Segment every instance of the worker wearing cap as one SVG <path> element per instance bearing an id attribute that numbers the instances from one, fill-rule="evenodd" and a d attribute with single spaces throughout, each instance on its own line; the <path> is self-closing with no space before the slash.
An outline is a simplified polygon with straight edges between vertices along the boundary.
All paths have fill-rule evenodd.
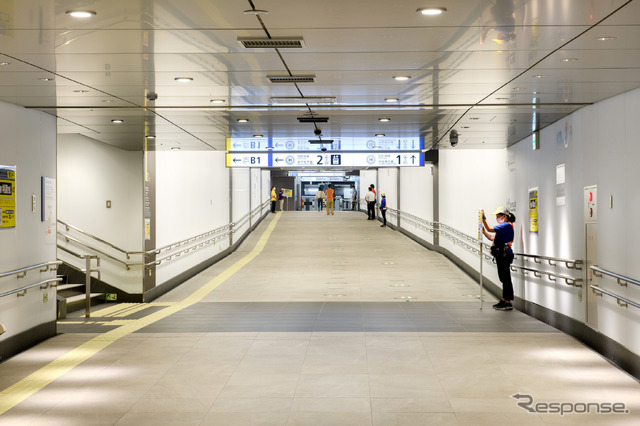
<path id="1" fill-rule="evenodd" d="M 515 233 L 513 224 L 516 220 L 515 216 L 509 210 L 501 206 L 492 214 L 495 214 L 498 225 L 492 227 L 488 225 L 483 209 L 482 211 L 483 233 L 489 240 L 493 241 L 491 252 L 496 261 L 498 271 L 498 275 L 503 287 L 503 292 L 502 299 L 492 307 L 498 310 L 513 310 L 511 302 L 514 298 L 514 294 L 510 271 L 510 266 L 514 259 L 514 255 L 511 246 L 513 242 Z"/>

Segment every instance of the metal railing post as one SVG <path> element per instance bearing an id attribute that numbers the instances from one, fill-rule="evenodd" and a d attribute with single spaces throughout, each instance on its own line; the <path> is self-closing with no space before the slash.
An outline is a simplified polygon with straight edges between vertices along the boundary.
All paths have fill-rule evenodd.
<path id="1" fill-rule="evenodd" d="M 88 318 L 90 317 L 90 293 L 91 271 L 91 261 L 92 255 L 84 255 L 86 263 L 85 270 L 86 277 L 85 282 L 85 291 L 86 295 L 85 302 L 85 317 Z"/>

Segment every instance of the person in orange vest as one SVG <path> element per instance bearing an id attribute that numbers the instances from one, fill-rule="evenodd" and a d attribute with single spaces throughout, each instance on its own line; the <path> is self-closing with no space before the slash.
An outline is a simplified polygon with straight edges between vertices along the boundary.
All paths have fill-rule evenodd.
<path id="1" fill-rule="evenodd" d="M 327 215 L 332 214 L 330 215 L 334 215 L 334 191 L 331 184 L 328 184 L 328 188 L 325 192 L 326 200 L 327 211 Z"/>
<path id="2" fill-rule="evenodd" d="M 277 202 L 276 188 L 274 185 L 271 190 L 271 212 L 274 213 L 276 212 L 276 200 Z"/>

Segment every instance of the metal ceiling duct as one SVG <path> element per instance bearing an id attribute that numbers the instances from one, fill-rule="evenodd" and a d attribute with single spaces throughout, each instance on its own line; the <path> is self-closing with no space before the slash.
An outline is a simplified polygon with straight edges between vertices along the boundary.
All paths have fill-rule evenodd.
<path id="1" fill-rule="evenodd" d="M 238 42 L 245 48 L 301 48 L 305 47 L 304 40 L 300 37 L 293 38 L 238 38 Z"/>

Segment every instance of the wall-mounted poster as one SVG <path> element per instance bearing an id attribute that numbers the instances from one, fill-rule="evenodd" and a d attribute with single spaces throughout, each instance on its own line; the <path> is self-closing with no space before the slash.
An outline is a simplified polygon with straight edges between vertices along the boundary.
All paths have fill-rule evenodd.
<path id="1" fill-rule="evenodd" d="M 529 189 L 529 232 L 531 233 L 538 234 L 538 188 Z"/>
<path id="2" fill-rule="evenodd" d="M 45 244 L 56 244 L 56 178 L 41 177 L 41 221 L 45 223 Z"/>
<path id="3" fill-rule="evenodd" d="M 16 221 L 16 166 L 6 166 L 0 165 L 0 206 L 1 228 L 8 228 L 15 227 Z"/>

